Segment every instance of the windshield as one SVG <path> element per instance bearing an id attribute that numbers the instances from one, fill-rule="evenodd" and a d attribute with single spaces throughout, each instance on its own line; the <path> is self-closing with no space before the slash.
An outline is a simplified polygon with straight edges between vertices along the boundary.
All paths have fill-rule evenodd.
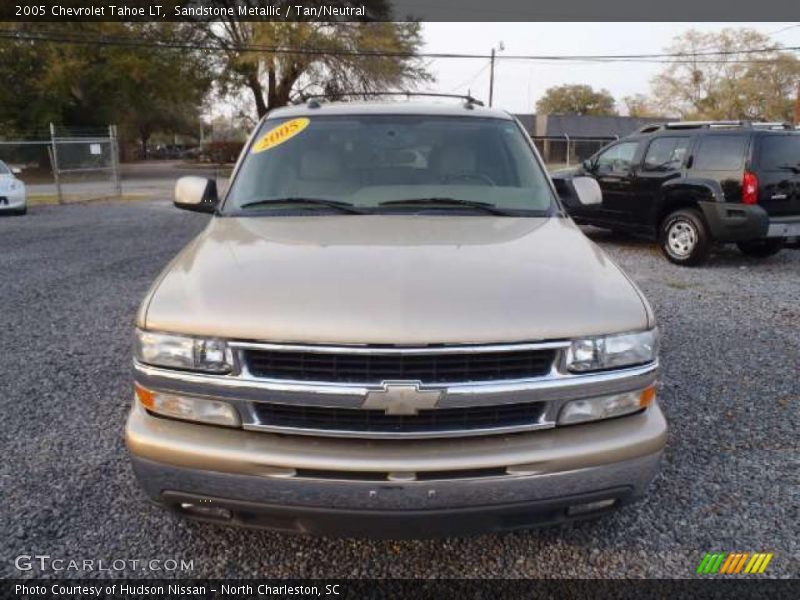
<path id="1" fill-rule="evenodd" d="M 10 169 L 7 166 L 3 161 L 0 161 L 0 175 L 6 175 L 11 173 Z"/>
<path id="2" fill-rule="evenodd" d="M 263 123 L 231 187 L 222 213 L 239 215 L 281 210 L 333 210 L 332 202 L 347 203 L 362 213 L 385 213 L 457 211 L 487 215 L 487 209 L 523 216 L 546 216 L 554 213 L 556 206 L 548 179 L 515 121 L 492 118 L 429 116 L 425 115 L 354 115 L 350 116 L 268 119 Z"/>

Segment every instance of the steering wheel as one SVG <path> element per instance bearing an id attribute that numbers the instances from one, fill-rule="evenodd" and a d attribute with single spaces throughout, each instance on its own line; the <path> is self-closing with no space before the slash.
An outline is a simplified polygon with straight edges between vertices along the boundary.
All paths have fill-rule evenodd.
<path id="1" fill-rule="evenodd" d="M 475 172 L 456 172 L 445 176 L 443 179 L 443 183 L 448 183 L 460 180 L 468 180 L 480 182 L 484 185 L 495 187 L 496 183 L 486 174 Z"/>

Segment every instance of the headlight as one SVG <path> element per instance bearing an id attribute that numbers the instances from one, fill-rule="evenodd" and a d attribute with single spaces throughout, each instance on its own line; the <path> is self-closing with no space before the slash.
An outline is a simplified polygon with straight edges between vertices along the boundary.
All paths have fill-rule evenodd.
<path id="1" fill-rule="evenodd" d="M 169 417 L 185 420 L 235 427 L 240 425 L 239 415 L 233 406 L 227 402 L 160 392 L 148 390 L 136 384 L 135 388 L 137 397 L 143 406 L 154 413 Z"/>
<path id="2" fill-rule="evenodd" d="M 567 352 L 566 366 L 569 371 L 580 372 L 593 371 L 642 364 L 654 361 L 657 357 L 658 349 L 658 330 L 654 328 L 647 331 L 574 340 Z"/>
<path id="3" fill-rule="evenodd" d="M 647 407 L 655 397 L 655 388 L 651 386 L 642 391 L 638 391 L 593 398 L 570 401 L 563 406 L 558 417 L 558 425 L 574 424 L 605 419 L 633 413 Z"/>
<path id="4" fill-rule="evenodd" d="M 225 341 L 216 339 L 207 339 L 171 334 L 149 332 L 136 329 L 134 354 L 138 361 L 150 365 L 181 369 L 202 371 L 216 373 L 228 373 L 232 367 L 232 358 L 231 353 Z"/>

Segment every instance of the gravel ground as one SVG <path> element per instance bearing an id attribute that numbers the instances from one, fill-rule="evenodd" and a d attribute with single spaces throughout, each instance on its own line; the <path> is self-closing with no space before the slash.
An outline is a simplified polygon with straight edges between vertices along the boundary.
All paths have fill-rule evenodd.
<path id="1" fill-rule="evenodd" d="M 17 577 L 13 558 L 21 554 L 44 554 L 61 558 L 193 560 L 193 569 L 182 574 L 194 577 L 689 577 L 706 551 L 774 551 L 768 572 L 771 576 L 800 576 L 800 457 L 797 432 L 800 428 L 800 251 L 790 250 L 762 262 L 742 257 L 735 249 L 721 250 L 705 268 L 689 269 L 669 265 L 650 243 L 586 230 L 637 281 L 653 304 L 663 332 L 663 386 L 660 397 L 672 429 L 663 468 L 646 500 L 602 520 L 563 527 L 462 539 L 386 542 L 309 538 L 226 528 L 177 520 L 147 503 L 135 483 L 123 447 L 122 430 L 131 395 L 129 364 L 131 324 L 138 302 L 159 270 L 205 224 L 205 216 L 175 210 L 164 201 L 33 208 L 26 218 L 0 218 L 0 401 L 2 408 L 0 479 L 0 577 Z M 120 576 L 156 576 L 164 573 L 126 570 Z"/>

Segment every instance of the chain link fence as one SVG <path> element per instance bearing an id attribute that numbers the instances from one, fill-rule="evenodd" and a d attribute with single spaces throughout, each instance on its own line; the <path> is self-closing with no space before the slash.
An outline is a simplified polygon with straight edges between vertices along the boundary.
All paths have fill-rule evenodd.
<path id="1" fill-rule="evenodd" d="M 69 128 L 51 125 L 49 130 L 30 133 L 17 139 L 0 139 L 0 158 L 10 167 L 19 169 L 18 177 L 25 183 L 29 201 L 52 202 L 63 203 L 121 196 L 121 181 L 119 159 L 119 147 L 115 126 L 96 128 Z"/>
<path id="2" fill-rule="evenodd" d="M 594 154 L 605 146 L 620 138 L 616 137 L 589 138 L 562 136 L 533 136 L 532 139 L 550 171 L 577 165 Z"/>
<path id="3" fill-rule="evenodd" d="M 59 203 L 80 199 L 121 196 L 121 182 L 119 164 L 119 153 L 116 127 L 112 125 L 105 129 L 75 131 L 51 126 L 51 144 L 52 166 Z"/>

